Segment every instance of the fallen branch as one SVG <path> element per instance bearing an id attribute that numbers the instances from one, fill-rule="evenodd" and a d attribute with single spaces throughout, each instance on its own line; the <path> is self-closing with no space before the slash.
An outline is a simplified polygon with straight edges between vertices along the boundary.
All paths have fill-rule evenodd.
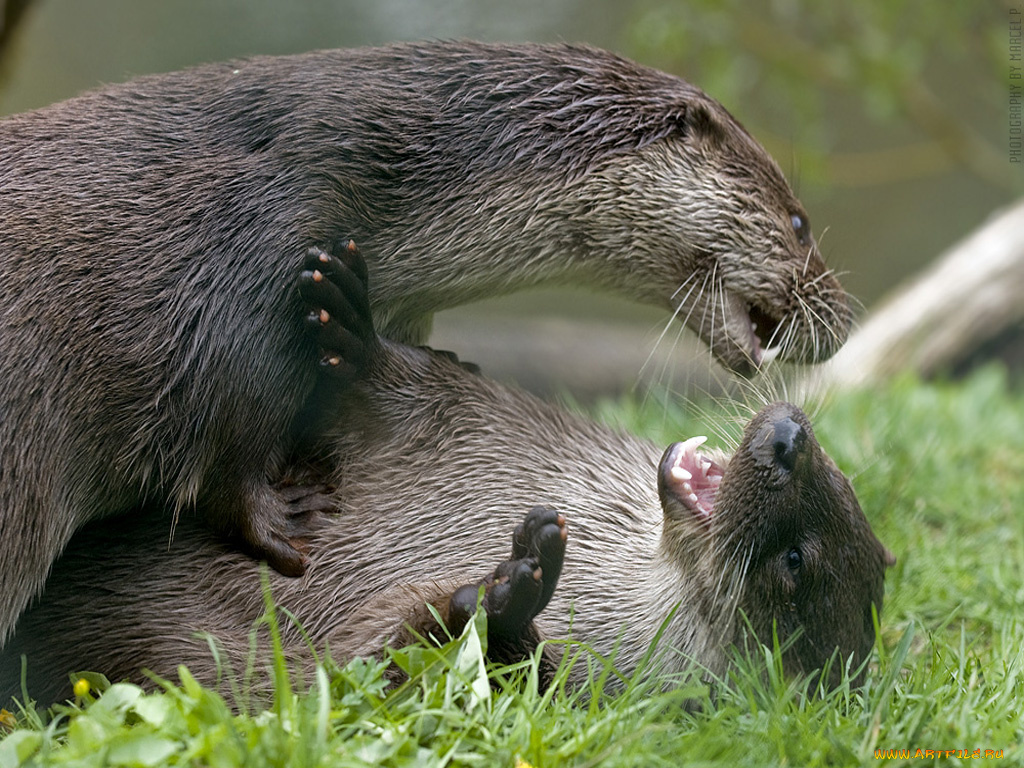
<path id="1" fill-rule="evenodd" d="M 808 384 L 813 387 L 857 387 L 885 379 L 910 368 L 927 377 L 957 369 L 982 346 L 1024 322 L 1024 199 L 997 215 L 934 262 L 927 270 L 900 288 L 868 313 L 862 324 L 832 360 L 808 374 Z"/>

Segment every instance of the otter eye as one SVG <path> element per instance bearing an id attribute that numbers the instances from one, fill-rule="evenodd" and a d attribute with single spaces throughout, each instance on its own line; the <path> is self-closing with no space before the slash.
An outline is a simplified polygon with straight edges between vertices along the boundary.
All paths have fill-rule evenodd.
<path id="1" fill-rule="evenodd" d="M 809 224 L 805 217 L 799 214 L 791 214 L 791 223 L 794 230 L 801 245 L 809 245 L 810 241 Z"/>
<path id="2" fill-rule="evenodd" d="M 794 575 L 800 572 L 803 562 L 802 554 L 798 548 L 793 548 L 788 553 L 786 558 L 787 566 Z"/>

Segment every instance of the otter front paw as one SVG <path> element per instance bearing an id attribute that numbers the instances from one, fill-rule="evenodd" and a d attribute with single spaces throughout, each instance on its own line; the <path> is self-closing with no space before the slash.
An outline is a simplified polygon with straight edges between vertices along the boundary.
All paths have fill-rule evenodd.
<path id="1" fill-rule="evenodd" d="M 515 530 L 513 537 L 512 558 L 498 565 L 494 572 L 482 581 L 460 587 L 452 595 L 449 602 L 449 627 L 456 630 L 463 626 L 476 608 L 480 585 L 484 586 L 483 606 L 488 619 L 488 636 L 515 645 L 517 640 L 525 638 L 529 624 L 548 603 L 555 589 L 562 567 L 567 536 L 565 517 L 545 507 L 535 507 Z"/>
<path id="2" fill-rule="evenodd" d="M 298 281 L 299 294 L 304 306 L 305 324 L 310 334 L 315 340 L 320 351 L 321 370 L 332 379 L 344 384 L 357 379 L 366 368 L 376 339 L 368 297 L 368 274 L 366 264 L 354 241 L 349 240 L 347 244 L 337 250 L 339 255 L 335 256 L 317 247 L 309 248 Z"/>
<path id="3" fill-rule="evenodd" d="M 290 495 L 280 494 L 266 487 L 262 492 L 247 500 L 246 509 L 235 517 L 235 523 L 229 533 L 241 541 L 242 548 L 257 560 L 265 560 L 273 569 L 286 576 L 300 576 L 305 572 L 308 562 L 306 555 L 307 539 L 320 524 L 319 510 L 328 508 L 329 497 L 315 493 Z"/>

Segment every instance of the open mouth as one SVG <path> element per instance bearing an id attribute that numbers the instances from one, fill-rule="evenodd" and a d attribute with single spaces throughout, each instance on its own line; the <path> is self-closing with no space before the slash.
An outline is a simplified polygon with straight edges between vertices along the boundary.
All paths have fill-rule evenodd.
<path id="1" fill-rule="evenodd" d="M 713 297 L 707 294 L 696 297 L 686 307 L 685 322 L 705 340 L 718 360 L 727 368 L 743 375 L 752 375 L 765 361 L 777 356 L 784 348 L 786 316 L 747 299 L 739 293 L 724 289 Z"/>
<path id="2" fill-rule="evenodd" d="M 660 463 L 658 485 L 663 504 L 681 507 L 700 520 L 709 520 L 713 512 L 716 496 L 725 468 L 697 449 L 708 439 L 704 436 L 698 436 L 669 446 Z"/>
<path id="3" fill-rule="evenodd" d="M 777 335 L 782 321 L 758 306 L 752 305 L 748 309 L 751 331 L 751 358 L 755 366 L 759 367 L 767 356 L 772 356 L 777 353 L 777 347 L 771 346 L 778 342 Z"/>

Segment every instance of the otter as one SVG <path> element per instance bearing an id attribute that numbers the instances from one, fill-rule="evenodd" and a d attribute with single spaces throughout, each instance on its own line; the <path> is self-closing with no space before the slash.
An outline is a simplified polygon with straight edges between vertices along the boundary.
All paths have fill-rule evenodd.
<path id="1" fill-rule="evenodd" d="M 684 319 L 727 367 L 749 373 L 771 346 L 793 360 L 816 361 L 829 356 L 846 338 L 850 315 L 844 292 L 820 257 L 807 216 L 774 161 L 721 105 L 681 79 L 588 47 L 437 42 L 248 59 L 141 78 L 0 121 L 0 533 L 0 644 L 74 532 L 87 521 L 128 512 L 145 500 L 163 500 L 176 516 L 193 511 L 285 575 L 302 574 L 305 530 L 267 480 L 295 455 L 315 454 L 332 395 L 330 377 L 316 374 L 317 351 L 294 321 L 294 269 L 308 251 L 355 239 L 368 255 L 377 327 L 396 342 L 425 343 L 434 311 L 540 283 L 574 283 L 611 291 L 668 309 Z"/>
<path id="2" fill-rule="evenodd" d="M 695 663 L 722 673 L 730 645 L 753 636 L 770 645 L 774 632 L 785 649 L 784 664 L 791 673 L 821 670 L 837 652 L 827 680 L 837 682 L 847 661 L 853 671 L 869 656 L 874 639 L 873 609 L 882 611 L 884 571 L 893 558 L 874 535 L 848 480 L 819 446 L 806 415 L 783 401 L 766 406 L 750 421 L 731 459 L 693 437 L 662 450 L 652 443 L 603 426 L 467 370 L 453 357 L 375 336 L 369 317 L 347 327 L 338 319 L 365 301 L 347 294 L 361 283 L 360 271 L 334 260 L 325 266 L 326 280 L 302 279 L 305 309 L 320 347 L 354 358 L 362 372 L 345 390 L 331 434 L 336 466 L 330 474 L 292 481 L 286 492 L 303 514 L 323 496 L 320 481 L 335 485 L 335 502 L 309 539 L 309 566 L 302 580 L 268 573 L 274 599 L 300 622 L 283 628 L 285 656 L 299 669 L 313 664 L 306 639 L 338 660 L 407 642 L 417 632 L 442 637 L 426 604 L 458 626 L 472 610 L 480 583 L 497 596 L 484 604 L 501 646 L 525 654 L 542 638 L 576 637 L 603 654 L 616 653 L 617 668 L 630 675 L 661 630 L 659 668 L 672 673 Z M 0 660 L 0 693 L 20 692 L 20 654 L 27 654 L 28 694 L 44 700 L 67 695 L 68 672 L 88 669 L 145 683 L 142 667 L 169 678 L 182 663 L 206 685 L 224 684 L 202 631 L 220 643 L 219 658 L 238 673 L 247 667 L 251 627 L 263 612 L 259 566 L 192 519 L 182 519 L 169 546 L 159 509 L 130 519 L 95 523 L 81 531 L 56 566 L 39 602 L 25 613 Z M 508 532 L 537 504 L 518 530 L 510 560 L 505 549 Z"/>

